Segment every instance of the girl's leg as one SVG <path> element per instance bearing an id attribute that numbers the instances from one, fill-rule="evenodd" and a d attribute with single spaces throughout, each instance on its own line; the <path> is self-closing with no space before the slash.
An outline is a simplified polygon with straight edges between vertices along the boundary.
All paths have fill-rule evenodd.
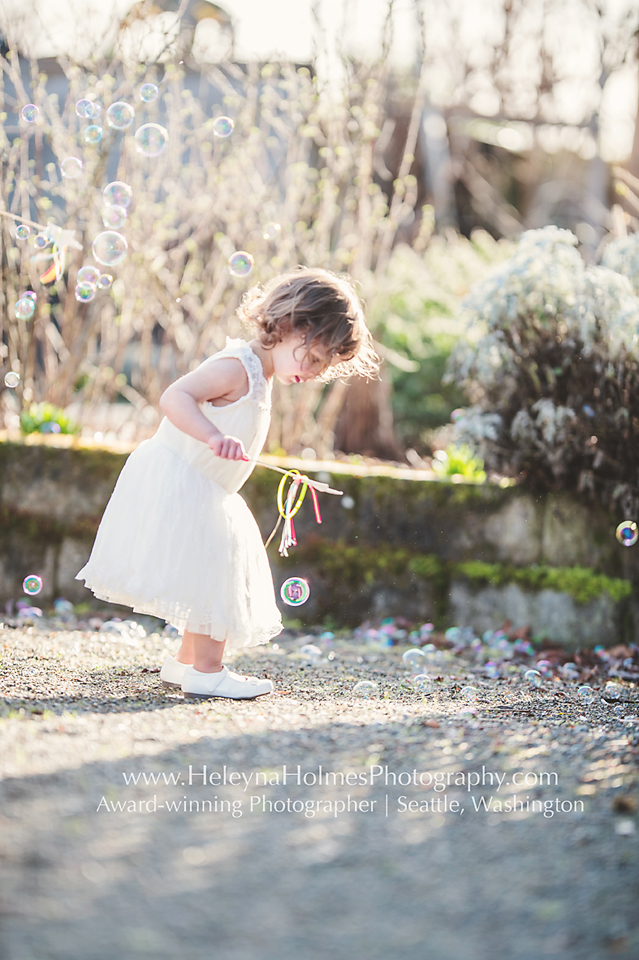
<path id="1" fill-rule="evenodd" d="M 209 673 L 216 673 L 222 670 L 222 660 L 226 641 L 217 641 L 205 634 L 194 633 L 188 630 L 184 631 L 180 648 L 174 658 L 181 663 L 191 665 L 200 672 Z"/>

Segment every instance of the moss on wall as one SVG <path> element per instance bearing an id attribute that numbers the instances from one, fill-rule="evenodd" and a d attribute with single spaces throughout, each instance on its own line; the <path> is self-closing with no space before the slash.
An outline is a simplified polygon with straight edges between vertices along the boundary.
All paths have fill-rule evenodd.
<path id="1" fill-rule="evenodd" d="M 471 581 L 499 586 L 514 583 L 525 589 L 537 591 L 552 590 L 570 595 L 577 603 L 585 604 L 606 593 L 615 601 L 619 601 L 631 595 L 633 587 L 630 581 L 609 577 L 580 566 L 555 568 L 543 565 L 536 565 L 524 568 L 516 568 L 508 565 L 490 564 L 477 561 L 454 564 L 455 572 Z"/>

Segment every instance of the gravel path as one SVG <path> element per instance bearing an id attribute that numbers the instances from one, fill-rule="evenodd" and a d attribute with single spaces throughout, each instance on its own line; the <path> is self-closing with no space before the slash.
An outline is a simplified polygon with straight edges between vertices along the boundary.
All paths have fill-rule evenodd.
<path id="1" fill-rule="evenodd" d="M 155 633 L 134 645 L 94 631 L 2 627 L 3 705 L 0 733 L 2 856 L 0 953 L 5 960 L 105 960 L 139 958 L 198 960 L 414 960 L 586 960 L 639 958 L 637 787 L 639 725 L 636 687 L 625 682 L 622 702 L 583 704 L 573 683 L 549 679 L 537 690 L 517 674 L 501 680 L 486 679 L 467 659 L 447 657 L 437 665 L 433 694 L 422 696 L 410 681 L 398 648 L 377 649 L 344 639 L 314 667 L 300 654 L 300 639 L 287 633 L 274 645 L 233 661 L 234 668 L 273 678 L 277 693 L 251 702 L 191 702 L 161 687 L 157 674 L 168 640 Z M 354 697 L 353 686 L 363 678 L 379 684 L 371 700 Z M 478 690 L 473 700 L 461 693 L 469 683 Z M 515 793 L 523 808 L 504 809 Z"/>

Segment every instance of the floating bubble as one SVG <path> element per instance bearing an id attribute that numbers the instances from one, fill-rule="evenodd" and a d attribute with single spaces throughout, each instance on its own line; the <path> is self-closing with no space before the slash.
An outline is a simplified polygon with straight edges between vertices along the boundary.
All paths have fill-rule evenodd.
<path id="1" fill-rule="evenodd" d="M 478 715 L 478 711 L 477 708 L 470 706 L 465 706 L 460 710 L 458 715 L 461 717 L 474 717 Z"/>
<path id="2" fill-rule="evenodd" d="M 132 190 L 130 186 L 124 182 L 120 181 L 112 181 L 103 189 L 102 194 L 106 205 L 109 206 L 113 205 L 128 208 L 132 199 Z"/>
<path id="3" fill-rule="evenodd" d="M 353 695 L 364 698 L 371 698 L 378 690 L 378 684 L 372 681 L 359 681 L 353 689 Z"/>
<path id="4" fill-rule="evenodd" d="M 85 129 L 84 136 L 85 142 L 91 144 L 96 144 L 101 141 L 103 134 L 103 128 L 98 125 L 92 124 Z"/>
<path id="5" fill-rule="evenodd" d="M 96 286 L 92 283 L 84 281 L 77 284 L 75 290 L 75 299 L 84 303 L 92 301 L 96 294 Z"/>
<path id="6" fill-rule="evenodd" d="M 117 130 L 123 130 L 128 128 L 133 122 L 135 115 L 134 109 L 131 105 L 124 101 L 116 101 L 107 108 L 106 115 L 107 122 L 110 127 Z"/>
<path id="7" fill-rule="evenodd" d="M 22 109 L 21 114 L 23 119 L 27 122 L 31 123 L 35 121 L 39 115 L 39 109 L 36 105 L 32 104 L 26 104 Z"/>
<path id="8" fill-rule="evenodd" d="M 105 266 L 115 266 L 122 262 L 126 257 L 128 246 L 126 239 L 120 233 L 113 231 L 106 231 L 99 234 L 93 241 L 92 248 L 94 258 L 101 264 Z"/>
<path id="9" fill-rule="evenodd" d="M 154 84 L 149 82 L 142 85 L 139 89 L 138 93 L 140 100 L 146 103 L 153 102 L 157 97 L 159 92 L 158 87 Z"/>
<path id="10" fill-rule="evenodd" d="M 281 227 L 279 223 L 272 222 L 265 225 L 263 229 L 263 238 L 269 240 L 276 239 L 281 231 Z"/>
<path id="11" fill-rule="evenodd" d="M 174 626 L 168 623 L 164 627 L 162 632 L 164 636 L 167 636 L 173 639 L 176 639 L 180 637 L 180 631 Z"/>
<path id="12" fill-rule="evenodd" d="M 16 227 L 15 234 L 16 238 L 20 240 L 24 240 L 28 238 L 31 232 L 29 227 L 25 224 L 20 224 Z"/>
<path id="13" fill-rule="evenodd" d="M 637 525 L 634 521 L 629 520 L 625 520 L 617 526 L 615 534 L 618 541 L 623 545 L 627 547 L 633 546 L 639 538 L 639 533 Z"/>
<path id="14" fill-rule="evenodd" d="M 40 593 L 43 587 L 43 583 L 42 578 L 37 575 L 32 574 L 25 577 L 22 585 L 24 593 L 30 596 L 34 596 Z"/>
<path id="15" fill-rule="evenodd" d="M 37 617 L 42 617 L 43 613 L 41 609 L 37 607 L 33 606 L 24 606 L 19 610 L 18 615 L 19 618 L 25 621 L 32 620 Z"/>
<path id="16" fill-rule="evenodd" d="M 123 622 L 114 618 L 114 619 L 104 622 L 100 628 L 99 633 L 110 634 L 120 637 L 129 637 L 129 631 Z"/>
<path id="17" fill-rule="evenodd" d="M 298 606 L 306 602 L 310 595 L 310 587 L 307 581 L 301 578 L 294 577 L 288 579 L 282 584 L 280 592 L 283 601 L 289 605 L 294 606 Z"/>
<path id="18" fill-rule="evenodd" d="M 97 283 L 97 287 L 102 290 L 110 289 L 113 281 L 113 277 L 109 274 L 101 274 L 98 279 Z"/>
<path id="19" fill-rule="evenodd" d="M 314 663 L 320 660 L 322 656 L 322 652 L 320 648 L 313 644 L 305 644 L 300 648 L 299 652 L 302 656 Z"/>
<path id="20" fill-rule="evenodd" d="M 552 663 L 549 661 L 544 659 L 537 662 L 536 665 L 537 668 L 542 675 L 547 675 L 552 673 Z"/>
<path id="21" fill-rule="evenodd" d="M 229 258 L 228 263 L 229 269 L 231 274 L 236 277 L 241 278 L 247 277 L 253 271 L 254 261 L 252 255 L 245 251 L 237 251 Z"/>
<path id="22" fill-rule="evenodd" d="M 35 303 L 33 299 L 29 297 L 23 296 L 16 302 L 15 309 L 15 318 L 26 321 L 29 320 L 33 317 L 35 310 Z"/>
<path id="23" fill-rule="evenodd" d="M 83 282 L 95 285 L 97 284 L 100 274 L 99 269 L 92 265 L 85 265 L 78 270 L 76 280 L 78 284 Z"/>
<path id="24" fill-rule="evenodd" d="M 127 212 L 124 207 L 117 205 L 108 205 L 102 211 L 102 220 L 105 227 L 116 230 L 122 227 L 127 218 Z"/>
<path id="25" fill-rule="evenodd" d="M 594 691 L 591 686 L 586 684 L 579 687 L 577 691 L 578 696 L 585 702 L 592 702 L 595 698 L 596 695 Z"/>
<path id="26" fill-rule="evenodd" d="M 76 179 L 82 174 L 83 164 L 81 160 L 75 157 L 68 157 L 61 161 L 60 167 L 63 178 Z"/>
<path id="27" fill-rule="evenodd" d="M 46 421 L 39 426 L 38 431 L 43 434 L 57 434 L 61 433 L 61 428 L 59 424 L 54 421 Z"/>
<path id="28" fill-rule="evenodd" d="M 341 499 L 341 506 L 345 509 L 350 510 L 354 508 L 355 502 L 353 498 L 349 495 L 344 495 Z"/>
<path id="29" fill-rule="evenodd" d="M 479 692 L 477 688 L 471 685 L 467 685 L 462 688 L 460 692 L 462 696 L 466 699 L 472 700 L 476 699 Z"/>
<path id="30" fill-rule="evenodd" d="M 465 416 L 465 410 L 461 408 L 457 408 L 451 412 L 450 417 L 452 423 L 456 423 Z"/>
<path id="31" fill-rule="evenodd" d="M 589 405 L 584 405 L 582 409 L 583 409 L 584 414 L 590 418 L 593 418 L 595 415 L 595 410 Z"/>
<path id="32" fill-rule="evenodd" d="M 216 137 L 221 138 L 227 138 L 232 134 L 234 127 L 234 121 L 228 117 L 223 116 L 215 119 L 213 126 L 213 132 Z"/>
<path id="33" fill-rule="evenodd" d="M 423 694 L 432 692 L 434 688 L 433 682 L 428 674 L 423 673 L 415 675 L 412 679 L 414 686 Z"/>
<path id="34" fill-rule="evenodd" d="M 15 389 L 18 385 L 20 381 L 20 375 L 14 371 L 10 371 L 5 374 L 4 381 L 6 387 L 10 389 Z"/>
<path id="35" fill-rule="evenodd" d="M 53 606 L 56 613 L 61 615 L 65 615 L 73 612 L 74 607 L 72 603 L 65 598 L 57 598 L 54 602 Z"/>
<path id="36" fill-rule="evenodd" d="M 566 662 L 560 669 L 563 676 L 567 679 L 572 679 L 570 680 L 578 679 L 580 675 L 579 670 L 577 666 L 574 662 Z"/>
<path id="37" fill-rule="evenodd" d="M 168 140 L 168 132 L 164 127 L 156 123 L 147 123 L 138 128 L 135 134 L 135 144 L 137 152 L 147 157 L 155 157 L 161 154 L 166 147 Z"/>
<path id="38" fill-rule="evenodd" d="M 33 242 L 35 247 L 39 249 L 44 249 L 50 242 L 49 237 L 43 233 L 39 233 L 34 237 Z"/>
<path id="39" fill-rule="evenodd" d="M 604 693 L 605 696 L 611 699 L 619 699 L 623 695 L 624 689 L 620 684 L 610 681 L 605 684 Z"/>
<path id="40" fill-rule="evenodd" d="M 488 661 L 485 665 L 484 669 L 487 675 L 491 679 L 497 679 L 500 674 L 499 667 L 496 663 L 492 661 Z"/>
<path id="41" fill-rule="evenodd" d="M 532 669 L 528 669 L 524 674 L 524 679 L 536 687 L 540 687 L 543 681 L 541 675 L 539 671 Z"/>
<path id="42" fill-rule="evenodd" d="M 405 651 L 402 657 L 403 664 L 415 674 L 419 674 L 421 671 L 426 660 L 426 654 L 420 649 L 410 649 L 412 650 Z"/>
<path id="43" fill-rule="evenodd" d="M 75 109 L 77 115 L 82 119 L 94 119 L 98 117 L 101 111 L 101 107 L 100 104 L 82 97 L 76 104 Z"/>

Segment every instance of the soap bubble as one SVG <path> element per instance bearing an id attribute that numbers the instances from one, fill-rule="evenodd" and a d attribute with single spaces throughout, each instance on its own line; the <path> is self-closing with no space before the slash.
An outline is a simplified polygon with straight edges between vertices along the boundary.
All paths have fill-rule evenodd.
<path id="1" fill-rule="evenodd" d="M 14 371 L 10 371 L 5 374 L 4 381 L 6 387 L 10 389 L 15 389 L 18 385 L 20 381 L 20 375 Z"/>
<path id="2" fill-rule="evenodd" d="M 579 670 L 577 666 L 574 662 L 566 662 L 560 669 L 563 676 L 567 679 L 572 679 L 570 680 L 578 679 L 580 675 Z"/>
<path id="3" fill-rule="evenodd" d="M 229 258 L 228 262 L 230 273 L 234 276 L 240 278 L 247 277 L 253 271 L 254 261 L 252 255 L 245 251 L 237 251 Z"/>
<path id="4" fill-rule="evenodd" d="M 216 137 L 221 138 L 227 138 L 232 134 L 234 127 L 234 121 L 228 117 L 223 116 L 215 119 L 213 126 L 213 132 Z"/>
<path id="5" fill-rule="evenodd" d="M 461 408 L 457 408 L 451 412 L 450 417 L 452 423 L 456 423 L 465 416 L 465 410 Z"/>
<path id="6" fill-rule="evenodd" d="M 421 649 L 412 649 L 404 652 L 402 659 L 404 666 L 412 670 L 413 673 L 417 674 L 421 672 L 422 666 L 426 660 L 426 656 Z"/>
<path id="7" fill-rule="evenodd" d="M 30 596 L 34 596 L 40 593 L 43 587 L 43 580 L 37 575 L 32 574 L 25 577 L 22 585 L 24 593 Z"/>
<path id="8" fill-rule="evenodd" d="M 117 205 L 108 205 L 102 211 L 102 220 L 105 227 L 116 230 L 122 227 L 127 218 L 127 212 L 124 207 Z"/>
<path id="9" fill-rule="evenodd" d="M 39 109 L 36 105 L 32 104 L 26 104 L 22 109 L 21 114 L 23 119 L 27 122 L 31 123 L 35 121 L 39 115 Z"/>
<path id="10" fill-rule="evenodd" d="M 279 234 L 281 230 L 281 227 L 279 223 L 272 222 L 265 225 L 263 229 L 263 239 L 274 240 Z"/>
<path id="11" fill-rule="evenodd" d="M 49 237 L 43 233 L 39 233 L 34 237 L 33 242 L 35 247 L 39 249 L 44 249 L 50 242 Z"/>
<path id="12" fill-rule="evenodd" d="M 537 662 L 536 666 L 542 675 L 547 675 L 552 673 L 552 663 L 549 661 L 544 659 Z"/>
<path id="13" fill-rule="evenodd" d="M 28 238 L 31 232 L 29 226 L 25 224 L 20 224 L 16 227 L 15 234 L 16 238 L 20 240 L 24 240 Z"/>
<path id="14" fill-rule="evenodd" d="M 346 494 L 341 499 L 341 506 L 345 509 L 349 510 L 353 509 L 355 505 L 355 501 L 351 496 Z"/>
<path id="15" fill-rule="evenodd" d="M 97 287 L 102 290 L 110 289 L 113 281 L 113 277 L 109 274 L 101 274 L 98 279 L 97 283 Z"/>
<path id="16" fill-rule="evenodd" d="M 29 320 L 33 317 L 35 310 L 35 303 L 33 299 L 29 297 L 23 296 L 16 302 L 15 309 L 15 318 L 26 321 Z"/>
<path id="17" fill-rule="evenodd" d="M 117 101 L 110 105 L 106 112 L 106 117 L 108 125 L 112 128 L 118 130 L 123 130 L 129 127 L 133 122 L 135 115 L 134 109 L 131 105 L 124 101 Z"/>
<path id="18" fill-rule="evenodd" d="M 128 208 L 131 202 L 132 196 L 132 190 L 130 186 L 124 182 L 120 181 L 112 181 L 103 189 L 102 194 L 106 205 L 109 206 L 113 205 Z"/>
<path id="19" fill-rule="evenodd" d="M 539 671 L 532 669 L 528 669 L 524 674 L 524 679 L 536 687 L 540 687 L 542 684 L 542 677 Z"/>
<path id="20" fill-rule="evenodd" d="M 594 691 L 591 686 L 586 684 L 579 687 L 577 691 L 578 695 L 583 701 L 588 702 L 592 702 L 596 696 Z"/>
<path id="21" fill-rule="evenodd" d="M 76 280 L 77 283 L 85 282 L 96 285 L 101 272 L 93 265 L 85 265 L 78 270 Z"/>
<path id="22" fill-rule="evenodd" d="M 94 258 L 101 264 L 107 266 L 115 266 L 122 262 L 126 257 L 128 246 L 126 239 L 120 233 L 113 231 L 106 231 L 99 234 L 93 241 L 92 248 Z"/>
<path id="23" fill-rule="evenodd" d="M 83 98 L 76 103 L 75 110 L 77 115 L 82 119 L 94 119 L 98 117 L 101 111 L 101 107 L 99 103 Z"/>
<path id="24" fill-rule="evenodd" d="M 154 101 L 157 97 L 159 92 L 158 87 L 154 84 L 149 82 L 142 85 L 139 89 L 138 93 L 140 100 L 146 103 Z"/>
<path id="25" fill-rule="evenodd" d="M 460 692 L 462 696 L 466 699 L 472 700 L 476 699 L 479 691 L 476 687 L 469 685 L 462 687 Z"/>
<path id="26" fill-rule="evenodd" d="M 162 153 L 166 147 L 168 140 L 168 132 L 164 127 L 156 123 L 147 123 L 138 128 L 135 134 L 135 144 L 137 152 L 147 157 L 155 157 Z"/>
<path id="27" fill-rule="evenodd" d="M 26 291 L 22 294 L 22 298 L 27 298 L 32 300 L 34 304 L 37 302 L 37 295 L 34 291 L 30 290 Z"/>
<path id="28" fill-rule="evenodd" d="M 100 142 L 103 135 L 103 128 L 98 125 L 92 124 L 87 126 L 84 133 L 85 142 L 91 144 L 96 144 Z"/>
<path id="29" fill-rule="evenodd" d="M 96 292 L 96 286 L 88 282 L 84 281 L 77 284 L 75 290 L 75 298 L 80 302 L 89 302 L 94 299 Z"/>
<path id="30" fill-rule="evenodd" d="M 622 685 L 611 681 L 610 681 L 605 684 L 604 693 L 605 696 L 611 699 L 619 699 L 622 695 L 624 691 Z"/>
<path id="31" fill-rule="evenodd" d="M 57 434 L 61 433 L 61 427 L 57 422 L 53 421 L 47 421 L 39 425 L 38 432 L 44 434 Z"/>
<path id="32" fill-rule="evenodd" d="M 310 595 L 310 587 L 307 581 L 301 578 L 294 577 L 288 579 L 282 584 L 280 592 L 283 601 L 289 605 L 294 606 L 298 606 L 306 602 Z"/>
<path id="33" fill-rule="evenodd" d="M 432 680 L 428 674 L 423 673 L 415 675 L 412 679 L 414 686 L 423 694 L 432 692 L 434 688 Z"/>
<path id="34" fill-rule="evenodd" d="M 589 405 L 584 405 L 582 409 L 583 409 L 584 414 L 590 418 L 593 418 L 595 415 L 595 410 Z"/>
<path id="35" fill-rule="evenodd" d="M 627 547 L 633 546 L 639 538 L 639 533 L 636 522 L 629 520 L 625 520 L 617 526 L 615 535 L 618 541 L 623 545 Z"/>
<path id="36" fill-rule="evenodd" d="M 65 615 L 73 612 L 73 605 L 70 601 L 65 598 L 57 598 L 54 602 L 53 606 L 56 613 L 61 615 Z"/>
<path id="37" fill-rule="evenodd" d="M 375 694 L 378 690 L 378 684 L 372 681 L 359 681 L 353 689 L 354 696 L 365 698 L 369 698 Z"/>
<path id="38" fill-rule="evenodd" d="M 77 179 L 81 174 L 83 168 L 83 164 L 81 160 L 75 157 L 68 157 L 61 161 L 60 167 L 63 178 L 73 179 Z"/>
<path id="39" fill-rule="evenodd" d="M 322 656 L 322 652 L 319 647 L 313 644 L 305 644 L 300 648 L 299 652 L 302 656 L 311 661 L 311 663 L 316 663 Z"/>
<path id="40" fill-rule="evenodd" d="M 498 679 L 500 672 L 499 667 L 496 663 L 492 661 L 488 661 L 485 665 L 484 669 L 488 677 L 492 679 Z"/>

